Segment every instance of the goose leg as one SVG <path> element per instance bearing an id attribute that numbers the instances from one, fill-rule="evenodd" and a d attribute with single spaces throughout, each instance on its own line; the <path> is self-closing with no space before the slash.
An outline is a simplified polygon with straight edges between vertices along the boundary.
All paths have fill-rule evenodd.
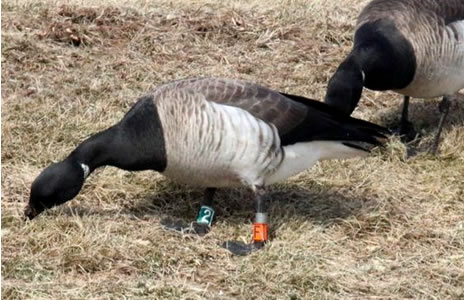
<path id="1" fill-rule="evenodd" d="M 198 214 L 197 220 L 191 223 L 186 223 L 180 220 L 172 220 L 168 218 L 161 221 L 162 224 L 166 229 L 178 231 L 183 233 L 196 234 L 202 236 L 206 234 L 210 231 L 211 226 L 214 216 L 214 211 L 212 207 L 213 199 L 217 188 L 207 188 L 205 191 L 204 198 Z"/>
<path id="2" fill-rule="evenodd" d="M 203 235 L 207 234 L 210 230 L 211 226 L 214 216 L 214 209 L 212 208 L 213 198 L 217 188 L 207 188 L 205 191 L 204 199 L 198 214 L 197 221 L 193 222 L 192 225 L 193 233 L 200 234 L 198 235 Z"/>
<path id="3" fill-rule="evenodd" d="M 443 128 L 444 122 L 449 112 L 450 106 L 450 101 L 448 97 L 449 96 L 444 96 L 440 104 L 439 105 L 439 110 L 441 114 L 437 133 L 436 133 L 432 147 L 430 152 L 434 155 L 435 155 L 438 149 L 439 142 L 440 140 L 440 136 Z"/>
<path id="4" fill-rule="evenodd" d="M 404 96 L 403 106 L 400 123 L 398 131 L 399 135 L 400 135 L 403 142 L 407 142 L 413 140 L 417 134 L 411 122 L 408 121 L 408 113 L 410 98 L 409 96 Z"/>
<path id="5" fill-rule="evenodd" d="M 256 208 L 255 221 L 253 225 L 253 236 L 251 244 L 246 244 L 240 241 L 228 241 L 223 244 L 223 247 L 227 249 L 231 252 L 236 255 L 242 256 L 247 255 L 257 250 L 262 249 L 269 239 L 268 234 L 268 216 L 267 209 L 268 201 L 264 187 L 255 187 L 254 189 Z"/>

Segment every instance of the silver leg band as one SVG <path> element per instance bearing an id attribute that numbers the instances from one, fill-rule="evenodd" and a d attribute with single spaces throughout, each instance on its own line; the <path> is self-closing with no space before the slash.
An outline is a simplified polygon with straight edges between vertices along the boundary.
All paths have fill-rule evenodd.
<path id="1" fill-rule="evenodd" d="M 268 219 L 268 215 L 267 213 L 263 213 L 257 212 L 255 216 L 255 222 L 258 223 L 267 223 Z"/>

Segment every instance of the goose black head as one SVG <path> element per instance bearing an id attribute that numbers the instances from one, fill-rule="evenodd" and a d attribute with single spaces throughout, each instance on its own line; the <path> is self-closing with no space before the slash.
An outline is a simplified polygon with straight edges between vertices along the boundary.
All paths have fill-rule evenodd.
<path id="1" fill-rule="evenodd" d="M 25 212 L 25 216 L 30 219 L 34 218 L 46 209 L 62 204 L 76 196 L 82 187 L 86 176 L 85 168 L 78 163 L 67 159 L 66 160 L 51 165 L 42 171 L 32 184 L 31 189 L 29 202 Z"/>
<path id="2" fill-rule="evenodd" d="M 340 66 L 331 79 L 329 80 L 328 87 L 324 102 L 330 105 L 346 115 L 350 115 L 352 113 L 359 101 L 361 96 L 364 83 L 364 76 L 358 63 L 349 56 Z"/>

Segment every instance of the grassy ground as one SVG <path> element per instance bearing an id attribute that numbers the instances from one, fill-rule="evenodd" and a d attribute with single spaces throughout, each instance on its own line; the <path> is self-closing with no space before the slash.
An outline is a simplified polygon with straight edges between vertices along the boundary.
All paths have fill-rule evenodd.
<path id="1" fill-rule="evenodd" d="M 251 195 L 245 190 L 221 191 L 216 199 L 217 220 L 211 233 L 203 238 L 180 235 L 162 230 L 160 220 L 167 217 L 194 220 L 202 195 L 201 191 L 174 184 L 153 172 L 130 173 L 110 168 L 98 170 L 89 179 L 76 199 L 31 221 L 23 221 L 23 210 L 28 199 L 30 183 L 45 166 L 63 158 L 87 136 L 116 122 L 143 92 L 162 82 L 191 76 L 219 76 L 252 80 L 279 90 L 322 99 L 328 79 L 351 46 L 354 22 L 365 1 L 336 1 L 158 1 L 75 0 L 63 6 L 57 1 L 40 3 L 30 0 L 2 1 L 2 246 L 2 299 L 303 299 L 463 299 L 464 292 L 464 101 L 454 103 L 444 134 L 438 158 L 426 155 L 438 122 L 437 100 L 412 100 L 411 117 L 422 136 L 409 147 L 419 153 L 407 159 L 407 148 L 393 137 L 385 148 L 362 160 L 324 162 L 285 183 L 271 187 L 271 224 L 274 238 L 265 250 L 247 257 L 234 257 L 218 246 L 227 239 L 250 239 L 251 221 L 254 213 Z M 401 100 L 399 95 L 366 91 L 355 115 L 387 126 L 397 121 Z"/>

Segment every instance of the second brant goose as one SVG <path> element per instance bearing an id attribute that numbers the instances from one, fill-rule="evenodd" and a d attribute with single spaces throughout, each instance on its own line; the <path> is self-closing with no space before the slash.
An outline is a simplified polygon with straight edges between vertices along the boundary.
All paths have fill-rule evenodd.
<path id="1" fill-rule="evenodd" d="M 363 87 L 378 91 L 391 90 L 404 95 L 404 102 L 399 132 L 413 138 L 415 134 L 413 127 L 408 121 L 409 97 L 426 98 L 444 96 L 439 106 L 441 117 L 431 152 L 436 154 L 443 125 L 448 112 L 452 95 L 464 88 L 464 0 L 374 0 L 363 9 L 358 18 L 354 39 L 354 47 L 329 81 L 325 102 L 337 108 L 345 114 L 351 114 L 360 99 Z"/>

